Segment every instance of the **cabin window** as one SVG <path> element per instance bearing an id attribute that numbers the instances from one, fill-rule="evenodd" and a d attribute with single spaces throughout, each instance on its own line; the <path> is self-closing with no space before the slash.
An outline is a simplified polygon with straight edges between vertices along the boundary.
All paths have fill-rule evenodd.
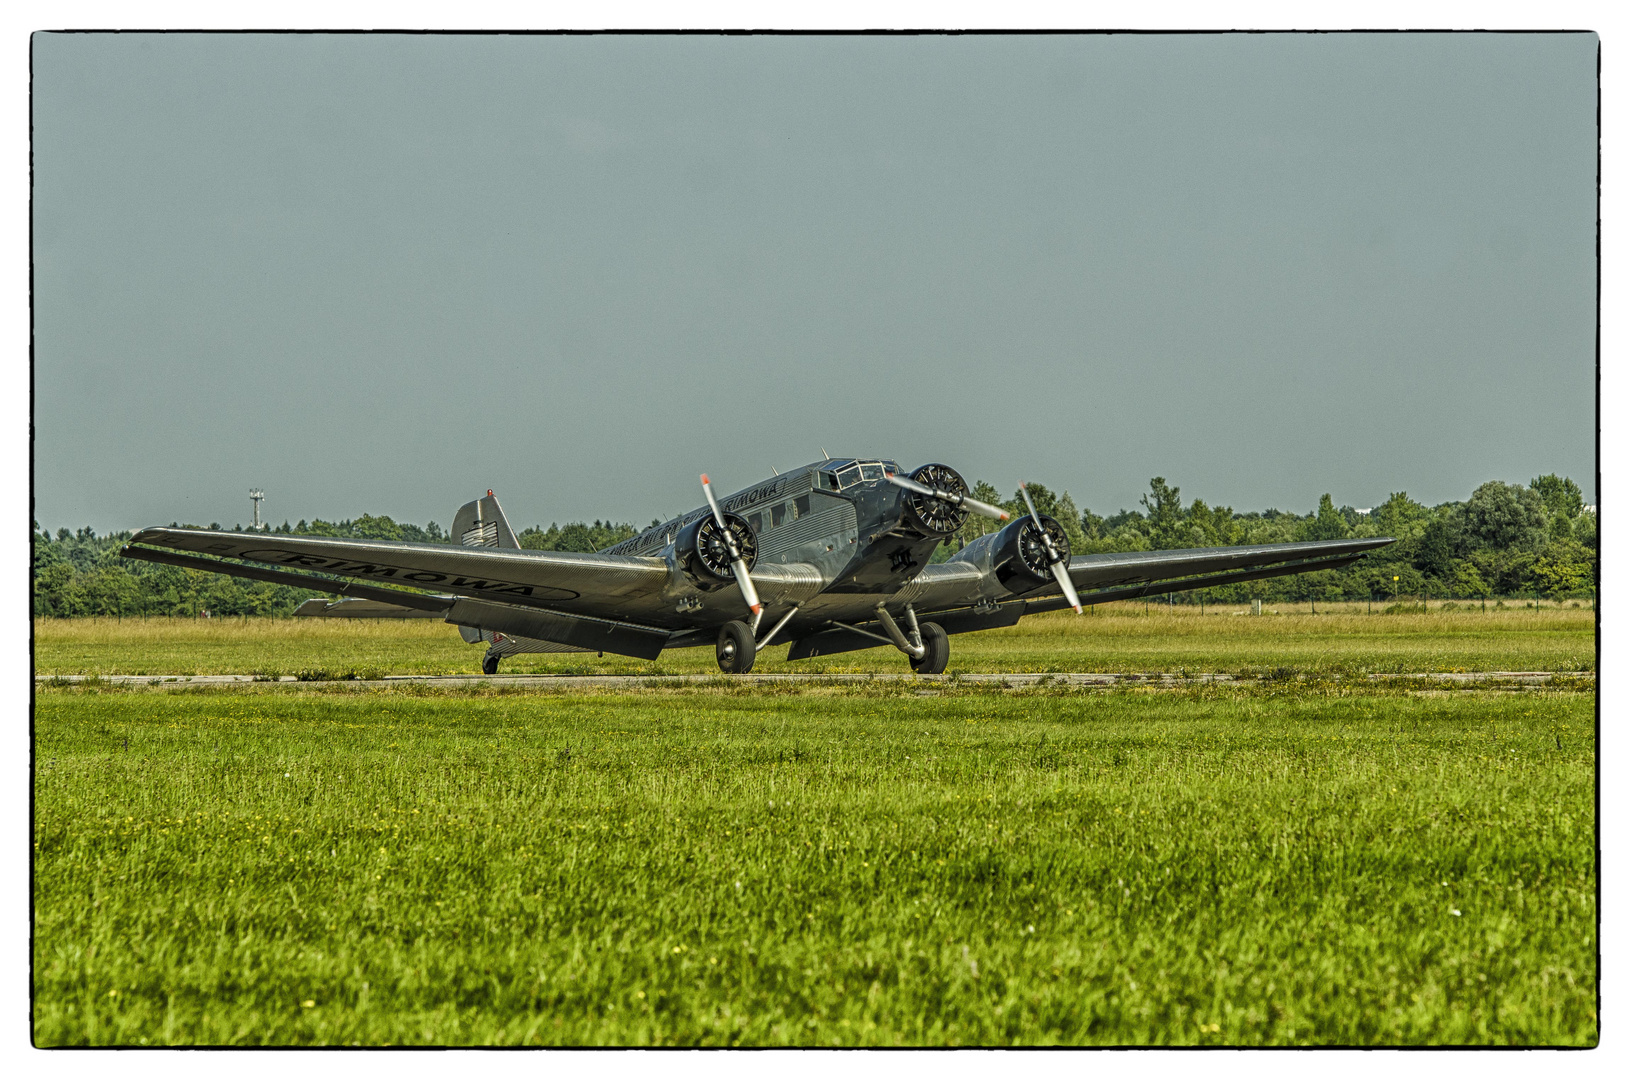
<path id="1" fill-rule="evenodd" d="M 856 465 L 838 471 L 837 476 L 839 489 L 846 488 L 857 483 L 862 479 L 860 466 Z"/>
<path id="2" fill-rule="evenodd" d="M 793 515 L 795 519 L 807 516 L 810 512 L 810 499 L 808 495 L 797 496 L 793 503 L 794 510 Z"/>
<path id="3" fill-rule="evenodd" d="M 786 517 L 786 504 L 779 504 L 774 506 L 770 510 L 771 517 L 770 528 L 779 527 L 784 521 Z"/>
<path id="4" fill-rule="evenodd" d="M 759 533 L 763 530 L 762 518 L 761 514 L 755 513 L 747 517 L 747 521 L 755 535 Z"/>
<path id="5" fill-rule="evenodd" d="M 829 472 L 824 472 L 822 476 L 827 487 L 833 490 L 838 490 L 840 486 L 836 474 Z"/>
<path id="6" fill-rule="evenodd" d="M 869 481 L 883 480 L 884 476 L 884 466 L 880 463 L 868 463 L 860 466 L 862 480 Z"/>

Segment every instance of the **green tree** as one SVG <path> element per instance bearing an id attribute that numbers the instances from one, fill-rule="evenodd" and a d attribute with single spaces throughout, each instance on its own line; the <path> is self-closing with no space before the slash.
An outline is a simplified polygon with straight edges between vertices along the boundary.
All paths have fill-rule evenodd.
<path id="1" fill-rule="evenodd" d="M 1447 582 L 1452 595 L 1463 598 L 1486 597 L 1490 591 L 1488 584 L 1474 563 L 1468 560 L 1458 560 L 1453 563 Z"/>
<path id="2" fill-rule="evenodd" d="M 1533 588 L 1553 598 L 1586 594 L 1595 583 L 1594 563 L 1590 549 L 1572 539 L 1551 542 L 1534 558 L 1530 571 Z"/>
<path id="3" fill-rule="evenodd" d="M 533 526 L 523 531 L 517 538 L 519 545 L 526 549 L 568 551 L 589 553 L 599 551 L 637 535 L 639 531 L 630 524 L 616 524 L 597 520 L 591 524 L 580 522 L 569 523 L 563 527 L 552 523 L 548 530 Z"/>
<path id="4" fill-rule="evenodd" d="M 1189 546 L 1227 546 L 1237 543 L 1241 530 L 1237 524 L 1231 507 L 1209 507 L 1202 500 L 1196 499 L 1190 506 L 1186 516 L 1191 533 Z"/>
<path id="5" fill-rule="evenodd" d="M 1597 547 L 1597 519 L 1595 513 L 1583 512 L 1570 522 L 1572 537 L 1576 540 L 1588 547 Z"/>
<path id="6" fill-rule="evenodd" d="M 1545 505 L 1537 491 L 1495 480 L 1479 486 L 1464 506 L 1464 519 L 1469 540 L 1477 545 L 1502 549 L 1536 550 L 1546 542 L 1549 521 L 1545 511 Z"/>
<path id="7" fill-rule="evenodd" d="M 351 523 L 350 535 L 356 538 L 395 541 L 404 540 L 403 528 L 388 516 L 376 517 L 368 514 L 364 514 Z"/>
<path id="8" fill-rule="evenodd" d="M 1393 492 L 1382 505 L 1374 509 L 1371 516 L 1375 523 L 1380 535 L 1403 539 L 1417 533 L 1419 527 L 1424 525 L 1429 513 L 1425 506 L 1409 498 L 1405 492 Z"/>
<path id="9" fill-rule="evenodd" d="M 1552 474 L 1548 474 L 1531 480 L 1529 487 L 1543 500 L 1548 516 L 1562 514 L 1571 519 L 1581 512 L 1583 505 L 1582 491 L 1578 485 L 1570 479 Z"/>
<path id="10" fill-rule="evenodd" d="M 1413 561 L 1416 568 L 1426 574 L 1446 580 L 1451 574 L 1455 560 L 1462 556 L 1465 546 L 1463 523 L 1457 515 L 1445 514 L 1430 519 L 1420 534 Z"/>
<path id="11" fill-rule="evenodd" d="M 1191 536 L 1182 510 L 1179 487 L 1165 483 L 1164 477 L 1153 477 L 1150 482 L 1150 492 L 1139 499 L 1147 514 L 1146 530 L 1151 548 L 1155 550 L 1175 549 L 1191 546 Z"/>
<path id="12" fill-rule="evenodd" d="M 1307 541 L 1342 539 L 1349 535 L 1350 529 L 1346 521 L 1334 505 L 1330 493 L 1321 496 L 1317 514 L 1304 522 L 1297 529 L 1297 539 Z"/>

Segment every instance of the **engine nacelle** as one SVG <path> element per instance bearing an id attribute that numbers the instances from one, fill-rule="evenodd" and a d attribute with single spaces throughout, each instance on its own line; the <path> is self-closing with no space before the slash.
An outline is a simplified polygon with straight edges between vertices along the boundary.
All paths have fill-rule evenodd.
<path id="1" fill-rule="evenodd" d="M 910 491 L 902 501 L 902 526 L 925 537 L 945 537 L 954 534 L 967 519 L 968 511 L 952 503 Z M 909 478 L 923 485 L 956 495 L 969 495 L 969 488 L 960 474 L 950 467 L 942 464 L 932 463 L 922 466 L 910 474 Z"/>
<path id="2" fill-rule="evenodd" d="M 735 583 L 729 549 L 715 519 L 710 515 L 705 515 L 680 530 L 675 542 L 675 559 L 701 590 L 709 591 Z M 748 522 L 741 516 L 728 512 L 723 515 L 749 572 L 755 566 L 758 549 L 756 536 Z"/>
<path id="3" fill-rule="evenodd" d="M 992 541 L 992 562 L 998 581 L 1012 593 L 1022 594 L 1055 582 L 1050 568 L 1047 549 L 1041 538 L 1041 533 L 1032 517 L 1025 516 L 1004 527 Z M 1064 530 L 1057 520 L 1042 514 L 1040 519 L 1058 554 L 1067 561 L 1070 556 L 1070 545 Z"/>

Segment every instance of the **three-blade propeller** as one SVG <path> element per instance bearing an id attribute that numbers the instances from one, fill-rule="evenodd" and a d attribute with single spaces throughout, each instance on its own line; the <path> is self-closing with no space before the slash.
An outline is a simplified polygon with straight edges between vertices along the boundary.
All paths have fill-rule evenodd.
<path id="1" fill-rule="evenodd" d="M 965 494 L 947 491 L 922 484 L 894 473 L 890 472 L 884 475 L 889 482 L 903 489 L 953 505 L 996 520 L 1007 520 L 1009 516 L 1007 512 L 999 508 L 975 499 Z"/>
<path id="2" fill-rule="evenodd" d="M 733 533 L 728 524 L 712 491 L 708 476 L 702 473 L 700 477 L 705 495 L 730 557 L 732 571 L 755 620 L 760 615 L 762 606 Z"/>
<path id="3" fill-rule="evenodd" d="M 1067 559 L 1057 550 L 1034 505 L 1025 483 L 1020 482 L 1020 490 L 1046 552 L 1050 568 L 1064 595 L 1078 615 L 1083 613 L 1083 608 L 1068 572 Z"/>

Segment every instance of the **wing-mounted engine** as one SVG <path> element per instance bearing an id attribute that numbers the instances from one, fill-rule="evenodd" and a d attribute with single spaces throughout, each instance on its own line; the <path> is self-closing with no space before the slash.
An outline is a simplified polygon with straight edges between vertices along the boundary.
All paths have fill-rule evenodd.
<path id="1" fill-rule="evenodd" d="M 714 516 L 708 515 L 699 518 L 681 529 L 675 540 L 675 560 L 702 591 L 712 591 L 735 582 L 733 558 L 729 543 Z M 758 550 L 757 538 L 748 522 L 741 516 L 731 513 L 722 513 L 741 560 L 749 571 L 755 566 Z"/>
<path id="2" fill-rule="evenodd" d="M 991 544 L 993 550 L 992 563 L 998 581 L 1012 593 L 1019 594 L 1030 592 L 1054 581 L 1053 564 L 1061 560 L 1066 567 L 1071 553 L 1068 538 L 1059 522 L 1045 515 L 1033 515 L 1019 518 L 997 533 Z"/>

